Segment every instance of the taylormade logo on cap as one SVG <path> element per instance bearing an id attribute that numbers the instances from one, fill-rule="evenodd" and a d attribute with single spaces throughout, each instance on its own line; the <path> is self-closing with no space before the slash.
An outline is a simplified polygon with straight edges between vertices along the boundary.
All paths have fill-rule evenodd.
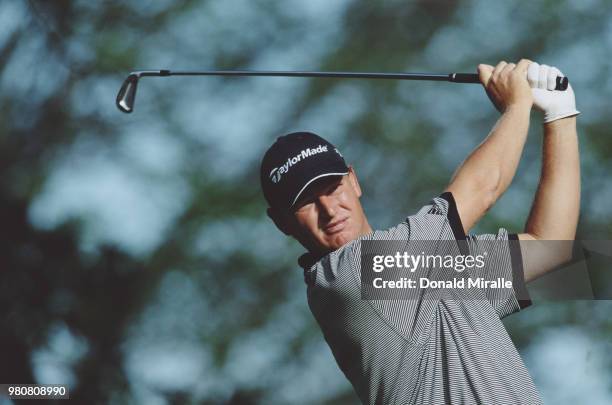
<path id="1" fill-rule="evenodd" d="M 310 148 L 304 149 L 294 156 L 287 159 L 286 163 L 279 167 L 272 169 L 269 175 L 270 180 L 274 183 L 278 183 L 280 181 L 283 174 L 287 173 L 292 166 L 302 160 L 317 154 L 328 151 L 327 145 L 319 145 L 315 148 Z"/>

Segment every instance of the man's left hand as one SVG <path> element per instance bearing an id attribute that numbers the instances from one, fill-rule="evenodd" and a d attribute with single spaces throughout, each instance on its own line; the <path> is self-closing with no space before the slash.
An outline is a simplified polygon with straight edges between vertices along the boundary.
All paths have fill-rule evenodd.
<path id="1" fill-rule="evenodd" d="M 565 91 L 555 90 L 557 76 L 565 76 L 557 68 L 533 62 L 529 65 L 527 72 L 527 78 L 532 89 L 534 103 L 534 107 L 538 109 L 544 113 L 544 123 L 549 123 L 559 119 L 577 115 L 580 113 L 576 108 L 575 97 L 574 92 L 570 84 Z"/>

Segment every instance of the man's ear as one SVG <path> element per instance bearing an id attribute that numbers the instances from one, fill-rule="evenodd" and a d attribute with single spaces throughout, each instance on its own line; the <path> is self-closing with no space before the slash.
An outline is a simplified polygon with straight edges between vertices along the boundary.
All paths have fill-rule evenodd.
<path id="1" fill-rule="evenodd" d="M 348 173 L 349 181 L 350 183 L 357 196 L 357 197 L 361 197 L 362 193 L 357 177 L 356 173 L 352 165 L 349 165 L 349 175 Z"/>
<path id="2" fill-rule="evenodd" d="M 273 221 L 277 228 L 287 235 L 291 236 L 290 228 L 287 220 L 286 216 L 276 211 L 271 208 L 267 208 L 267 214 L 269 218 Z"/>

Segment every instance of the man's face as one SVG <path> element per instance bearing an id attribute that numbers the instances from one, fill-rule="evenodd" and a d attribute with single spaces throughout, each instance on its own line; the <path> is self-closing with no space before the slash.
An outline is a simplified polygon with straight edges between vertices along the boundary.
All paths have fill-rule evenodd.
<path id="1" fill-rule="evenodd" d="M 302 243 L 309 251 L 325 253 L 339 248 L 348 242 L 355 239 L 361 235 L 372 232 L 360 203 L 361 190 L 354 172 L 351 167 L 348 175 L 342 176 L 331 176 L 323 179 L 308 189 L 296 204 L 292 219 L 293 225 L 292 235 Z"/>

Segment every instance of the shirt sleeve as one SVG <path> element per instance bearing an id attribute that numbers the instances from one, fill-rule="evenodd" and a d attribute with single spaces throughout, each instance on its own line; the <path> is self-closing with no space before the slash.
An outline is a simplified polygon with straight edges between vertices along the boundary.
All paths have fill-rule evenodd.
<path id="1" fill-rule="evenodd" d="M 517 235 L 508 233 L 506 229 L 500 228 L 496 234 L 467 235 L 466 239 L 470 254 L 475 257 L 481 255 L 485 264 L 481 267 L 474 266 L 468 270 L 471 278 L 480 277 L 488 281 L 498 281 L 504 282 L 508 280 L 512 282 L 512 288 L 494 288 L 488 287 L 484 289 L 486 296 L 501 319 L 504 317 L 521 310 L 531 305 L 531 300 L 525 284 L 521 251 Z"/>
<path id="2" fill-rule="evenodd" d="M 410 240 L 465 240 L 466 236 L 460 219 L 455 201 L 451 192 L 446 192 L 433 198 L 429 203 L 421 208 L 415 215 L 409 216 L 406 220 L 410 226 Z"/>
<path id="3" fill-rule="evenodd" d="M 417 214 L 408 217 L 407 221 L 410 225 L 410 240 L 456 240 L 461 254 L 475 256 L 486 253 L 483 267 L 469 269 L 470 277 L 482 277 L 485 281 L 512 280 L 512 288 L 484 288 L 485 294 L 498 314 L 502 318 L 527 307 L 532 303 L 525 284 L 522 257 L 517 235 L 508 233 L 503 227 L 496 234 L 466 235 L 452 193 L 446 192 L 437 197 L 433 198 L 429 204 L 422 207 Z"/>

